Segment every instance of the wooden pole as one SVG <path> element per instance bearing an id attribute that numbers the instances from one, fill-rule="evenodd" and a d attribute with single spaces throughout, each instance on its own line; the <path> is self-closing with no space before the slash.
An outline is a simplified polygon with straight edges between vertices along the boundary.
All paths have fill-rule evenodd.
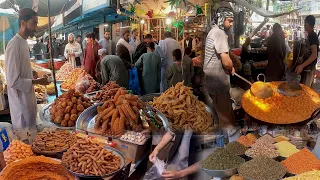
<path id="1" fill-rule="evenodd" d="M 50 16 L 51 18 L 50 7 L 50 0 L 48 0 L 48 17 L 49 33 L 49 42 L 50 46 L 49 51 L 51 63 L 52 70 L 52 74 L 55 88 L 56 96 L 57 98 L 58 96 L 57 83 L 56 79 L 55 72 L 54 62 L 52 54 L 53 50 L 52 45 L 52 39 L 51 24 L 51 20 Z"/>

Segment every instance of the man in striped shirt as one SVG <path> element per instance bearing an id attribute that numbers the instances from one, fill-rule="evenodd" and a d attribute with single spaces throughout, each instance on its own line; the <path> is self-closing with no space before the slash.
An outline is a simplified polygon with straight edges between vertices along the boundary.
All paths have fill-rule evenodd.
<path id="1" fill-rule="evenodd" d="M 205 52 L 205 57 L 204 62 L 203 69 L 205 73 L 205 81 L 206 89 L 213 101 L 213 106 L 217 113 L 219 120 L 220 126 L 223 130 L 227 132 L 229 136 L 235 132 L 235 119 L 230 98 L 230 75 L 233 75 L 235 71 L 232 61 L 230 58 L 229 53 L 228 39 L 227 32 L 231 27 L 233 23 L 233 13 L 229 10 L 224 10 L 217 13 L 218 17 L 216 22 L 213 26 L 206 39 Z"/>

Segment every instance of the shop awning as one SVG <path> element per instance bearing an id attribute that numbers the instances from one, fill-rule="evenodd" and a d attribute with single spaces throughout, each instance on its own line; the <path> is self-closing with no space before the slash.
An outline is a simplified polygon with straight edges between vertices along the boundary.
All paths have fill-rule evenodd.
<path id="1" fill-rule="evenodd" d="M 48 0 L 36 0 L 38 1 L 32 0 L 6 0 L 0 4 L 0 8 L 8 9 L 10 8 L 17 9 L 13 6 L 16 5 L 18 5 L 20 9 L 25 8 L 31 8 L 35 7 L 36 10 L 39 16 L 46 17 L 48 16 Z M 77 0 L 53 0 L 55 1 L 50 1 L 50 10 L 51 16 L 55 16 L 64 12 L 77 2 Z M 38 2 L 38 4 L 35 3 Z"/>

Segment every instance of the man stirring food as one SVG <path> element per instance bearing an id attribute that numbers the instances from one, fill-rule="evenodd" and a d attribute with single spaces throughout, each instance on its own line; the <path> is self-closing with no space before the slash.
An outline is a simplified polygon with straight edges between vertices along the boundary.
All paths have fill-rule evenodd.
<path id="1" fill-rule="evenodd" d="M 46 78 L 33 79 L 33 76 L 30 62 L 29 49 L 27 42 L 27 38 L 34 36 L 38 21 L 37 13 L 28 8 L 24 8 L 19 11 L 19 31 L 10 41 L 7 46 L 6 53 L 5 64 L 7 87 L 8 91 L 8 95 L 10 107 L 10 112 L 12 123 L 13 128 L 21 140 L 26 140 L 27 137 L 31 135 L 31 137 L 36 135 L 36 102 L 35 93 L 33 85 L 37 84 L 44 85 L 48 85 L 49 83 L 48 79 Z"/>
<path id="2" fill-rule="evenodd" d="M 208 34 L 206 41 L 205 50 L 205 57 L 204 61 L 203 70 L 205 73 L 205 77 L 206 89 L 212 100 L 214 109 L 216 110 L 219 120 L 220 125 L 224 131 L 228 134 L 229 138 L 229 141 L 233 141 L 230 138 L 236 132 L 235 123 L 235 119 L 230 98 L 230 75 L 233 75 L 235 71 L 232 61 L 230 58 L 229 53 L 228 38 L 227 33 L 233 24 L 233 14 L 230 9 L 224 7 L 217 15 L 217 20 Z"/>

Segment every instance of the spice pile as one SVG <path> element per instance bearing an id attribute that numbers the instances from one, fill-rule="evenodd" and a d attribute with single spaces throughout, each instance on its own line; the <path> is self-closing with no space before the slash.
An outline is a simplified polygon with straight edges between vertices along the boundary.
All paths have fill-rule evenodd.
<path id="1" fill-rule="evenodd" d="M 90 175 L 101 176 L 111 173 L 120 169 L 122 163 L 120 157 L 107 150 L 101 145 L 90 140 L 86 138 L 84 139 L 78 139 L 76 143 L 69 150 L 63 154 L 62 159 L 62 163 L 65 167 L 73 172 L 86 175 Z"/>
<path id="2" fill-rule="evenodd" d="M 61 81 L 65 81 L 71 74 L 74 69 L 74 68 L 71 64 L 70 62 L 65 62 L 57 72 L 56 75 L 56 79 Z"/>
<path id="3" fill-rule="evenodd" d="M 77 81 L 78 81 L 79 78 L 83 77 L 87 74 L 84 69 L 79 68 L 75 68 L 68 77 L 61 85 L 60 87 L 65 90 L 74 89 Z"/>
<path id="4" fill-rule="evenodd" d="M 34 156 L 34 154 L 32 151 L 32 150 L 31 146 L 26 144 L 22 142 L 17 140 L 13 140 L 10 144 L 8 148 L 3 152 L 4 158 L 6 162 L 7 165 L 17 160 L 26 158 L 27 157 Z"/>
<path id="5" fill-rule="evenodd" d="M 320 179 L 320 171 L 318 170 L 313 170 L 315 171 L 311 171 L 303 173 L 302 174 L 291 177 L 286 178 L 283 180 L 316 180 Z"/>
<path id="6" fill-rule="evenodd" d="M 320 170 L 320 162 L 315 155 L 306 148 L 303 149 L 289 157 L 283 161 L 281 162 L 288 170 L 288 172 L 295 174 L 299 174 L 310 171 L 315 170 Z"/>
<path id="7" fill-rule="evenodd" d="M 36 156 L 32 157 L 28 157 L 24 159 L 17 162 L 14 162 L 10 164 L 3 170 L 1 174 L 0 179 L 7 180 L 11 179 L 14 180 L 38 180 L 42 179 L 59 180 L 73 180 L 76 178 L 75 177 L 68 173 L 66 169 L 62 166 L 60 162 L 56 160 L 42 156 Z"/>
<path id="8" fill-rule="evenodd" d="M 139 100 L 137 95 L 128 94 L 127 90 L 120 88 L 112 100 L 105 101 L 103 105 L 97 107 L 98 114 L 95 120 L 95 125 L 94 127 L 97 133 L 110 135 L 113 136 L 118 136 L 123 134 L 125 130 L 132 130 L 138 132 L 143 131 L 142 126 L 139 122 L 139 109 L 142 109 L 144 107 L 141 101 Z"/>
<path id="9" fill-rule="evenodd" d="M 276 140 L 274 141 L 278 143 L 282 141 L 290 141 L 290 139 L 284 136 L 280 135 L 281 136 L 277 136 L 274 140 Z"/>
<path id="10" fill-rule="evenodd" d="M 159 97 L 155 97 L 153 103 L 152 102 L 153 107 L 157 109 L 165 115 L 168 119 L 173 129 L 181 130 L 187 129 L 191 129 L 195 132 L 199 134 L 203 134 L 214 131 L 214 122 L 209 112 L 206 111 L 205 104 L 197 99 L 193 94 L 190 87 L 183 86 L 183 82 L 179 82 L 173 87 L 171 87 L 163 93 Z"/>
<path id="11" fill-rule="evenodd" d="M 249 149 L 245 152 L 245 156 L 246 155 L 249 157 L 256 158 L 254 157 L 261 156 L 265 156 L 270 158 L 274 158 L 280 156 L 280 153 L 276 150 L 267 146 L 266 145 L 261 143 L 262 144 L 259 144 Z"/>
<path id="12" fill-rule="evenodd" d="M 113 81 L 111 81 L 106 84 L 106 85 L 101 88 L 101 92 L 98 92 L 94 98 L 93 96 L 93 100 L 97 102 L 103 102 L 109 100 L 113 98 L 119 89 L 121 87 Z"/>
<path id="13" fill-rule="evenodd" d="M 240 157 L 229 152 L 223 148 L 218 148 L 210 155 L 203 161 L 201 162 L 202 168 L 208 169 L 211 170 L 224 170 L 236 168 L 241 164 L 245 162 L 245 160 Z"/>
<path id="14" fill-rule="evenodd" d="M 275 149 L 275 146 L 272 144 L 275 142 L 273 137 L 271 135 L 267 134 L 265 134 L 265 135 L 256 140 L 254 144 L 251 145 L 252 148 L 259 147 L 261 145 L 263 145 L 273 149 Z"/>
<path id="15" fill-rule="evenodd" d="M 228 151 L 233 154 L 238 155 L 242 155 L 246 153 L 244 152 L 246 152 L 248 148 L 236 141 L 230 143 L 224 148 Z"/>
<path id="16" fill-rule="evenodd" d="M 259 156 L 249 161 L 242 164 L 238 169 L 239 174 L 245 178 L 245 179 L 260 180 L 277 180 L 282 178 L 286 173 L 287 172 L 285 167 L 280 163 L 270 158 L 263 156 Z"/>
<path id="17" fill-rule="evenodd" d="M 72 127 L 74 126 L 77 119 L 82 112 L 86 109 L 92 105 L 92 104 L 89 99 L 83 96 L 83 94 L 77 93 L 72 89 L 67 92 L 64 93 L 54 100 L 54 101 L 49 110 L 50 112 L 50 119 L 55 123 L 64 127 Z"/>
<path id="18" fill-rule="evenodd" d="M 49 129 L 38 133 L 34 140 L 32 144 L 32 148 L 36 153 L 39 152 L 39 153 L 44 152 L 61 152 L 66 150 L 72 146 L 76 141 L 77 137 L 69 132 L 67 132 L 63 130 L 53 130 Z"/>
<path id="19" fill-rule="evenodd" d="M 253 139 L 251 139 L 246 136 L 243 135 L 241 136 L 237 139 L 237 143 L 238 142 L 244 146 L 247 147 L 249 147 L 255 142 L 251 140 Z"/>
<path id="20" fill-rule="evenodd" d="M 295 153 L 299 152 L 299 150 L 294 145 L 287 141 L 282 141 L 280 142 L 275 144 L 275 146 L 277 150 L 283 158 L 284 157 L 288 157 L 294 154 Z"/>

